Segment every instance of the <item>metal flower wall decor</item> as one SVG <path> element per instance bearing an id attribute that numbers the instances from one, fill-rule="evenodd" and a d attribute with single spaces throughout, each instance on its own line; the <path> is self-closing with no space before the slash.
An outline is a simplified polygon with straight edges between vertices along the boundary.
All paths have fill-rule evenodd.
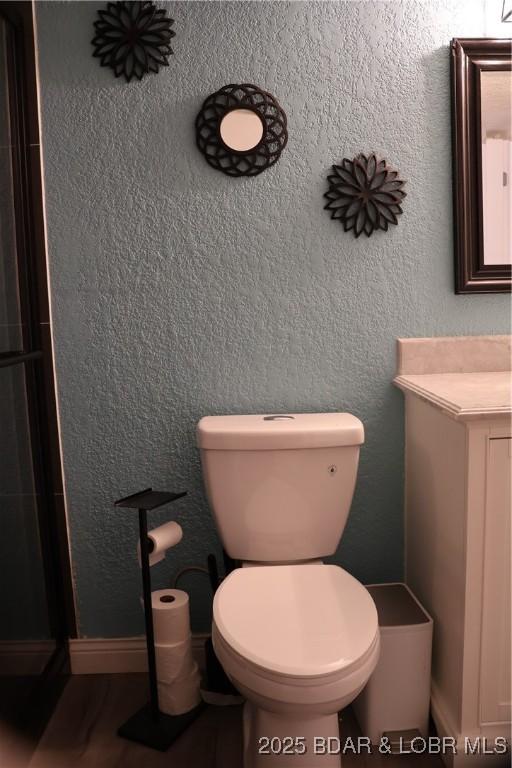
<path id="1" fill-rule="evenodd" d="M 328 201 L 324 208 L 330 211 L 331 218 L 339 220 L 345 231 L 353 230 L 356 239 L 363 231 L 368 237 L 377 229 L 387 230 L 389 224 L 398 224 L 397 216 L 402 213 L 401 203 L 406 195 L 402 188 L 405 182 L 399 178 L 398 171 L 391 169 L 383 159 L 378 160 L 375 154 L 366 155 L 360 154 L 352 160 L 344 158 L 341 165 L 332 165 L 333 174 L 328 176 L 329 188 L 324 195 Z"/>
<path id="2" fill-rule="evenodd" d="M 168 17 L 165 10 L 158 9 L 153 2 L 146 1 L 109 2 L 106 9 L 98 11 L 99 20 L 94 23 L 96 34 L 92 41 L 95 50 L 93 56 L 99 58 L 101 66 L 106 66 L 112 68 L 116 77 L 123 75 L 128 83 L 134 76 L 140 80 L 147 72 L 158 72 L 160 66 L 168 66 L 168 58 L 173 52 L 169 43 L 176 33 L 171 28 L 174 23 L 173 19 Z"/>
<path id="3" fill-rule="evenodd" d="M 276 163 L 287 143 L 288 138 L 286 114 L 277 101 L 271 94 L 252 84 L 229 84 L 207 97 L 196 119 L 196 143 L 208 163 L 214 168 L 230 176 L 256 176 Z M 236 135 L 227 136 L 223 129 L 224 122 L 230 118 L 236 119 L 237 114 L 249 124 L 255 120 L 260 130 L 252 131 L 251 135 L 256 137 L 252 143 L 249 137 L 243 135 L 243 129 Z"/>

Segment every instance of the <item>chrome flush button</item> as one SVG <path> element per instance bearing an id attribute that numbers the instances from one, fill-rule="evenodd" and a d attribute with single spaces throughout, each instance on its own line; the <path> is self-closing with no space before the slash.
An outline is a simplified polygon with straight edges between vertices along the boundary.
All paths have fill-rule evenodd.
<path id="1" fill-rule="evenodd" d="M 275 415 L 268 415 L 262 418 L 264 419 L 262 420 L 269 421 L 285 420 L 288 419 L 292 420 L 295 418 L 294 417 L 290 415 L 281 414 L 277 414 Z"/>

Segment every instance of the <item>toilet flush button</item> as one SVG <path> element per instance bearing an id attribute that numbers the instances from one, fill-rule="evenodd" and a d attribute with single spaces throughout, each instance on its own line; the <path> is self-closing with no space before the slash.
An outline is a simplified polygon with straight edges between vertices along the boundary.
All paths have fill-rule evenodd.
<path id="1" fill-rule="evenodd" d="M 263 417 L 263 420 L 268 421 L 285 420 L 289 419 L 293 421 L 294 417 L 290 415 L 281 414 L 277 414 L 275 415 L 270 415 Z"/>

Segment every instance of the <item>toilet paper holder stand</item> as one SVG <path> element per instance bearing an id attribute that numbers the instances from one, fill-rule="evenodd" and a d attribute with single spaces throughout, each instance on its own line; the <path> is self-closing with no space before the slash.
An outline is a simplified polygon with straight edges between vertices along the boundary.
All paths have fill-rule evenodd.
<path id="1" fill-rule="evenodd" d="M 153 491 L 151 487 L 113 502 L 116 507 L 138 510 L 142 578 L 150 695 L 150 701 L 118 729 L 118 734 L 122 737 L 161 751 L 166 751 L 178 737 L 196 718 L 205 707 L 203 702 L 188 712 L 180 715 L 169 715 L 161 712 L 159 708 L 153 621 L 151 599 L 151 577 L 149 559 L 150 553 L 147 522 L 147 512 L 155 509 L 184 497 L 187 492 L 174 493 L 163 491 Z"/>

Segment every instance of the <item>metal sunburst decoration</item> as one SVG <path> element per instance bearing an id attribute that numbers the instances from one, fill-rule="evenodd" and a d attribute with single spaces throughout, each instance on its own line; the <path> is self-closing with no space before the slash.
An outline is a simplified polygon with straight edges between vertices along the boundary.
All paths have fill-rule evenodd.
<path id="1" fill-rule="evenodd" d="M 171 29 L 175 21 L 166 15 L 166 10 L 158 9 L 154 3 L 147 1 L 126 2 L 109 2 L 106 9 L 98 11 L 99 20 L 94 23 L 96 33 L 92 43 L 95 48 L 93 56 L 99 58 L 101 66 L 106 66 L 112 68 L 116 77 L 123 75 L 128 83 L 134 76 L 140 80 L 147 72 L 158 72 L 160 66 L 168 66 L 168 58 L 173 52 L 169 43 L 176 33 Z"/>
<path id="2" fill-rule="evenodd" d="M 385 160 L 378 160 L 375 154 L 366 155 L 360 154 L 352 160 L 344 158 L 341 165 L 332 165 L 333 174 L 328 176 L 329 188 L 324 195 L 329 202 L 323 207 L 330 211 L 331 218 L 339 220 L 343 225 L 345 231 L 353 230 L 356 238 L 363 232 L 369 237 L 377 228 L 387 231 L 389 224 L 398 224 L 397 216 L 402 213 L 401 203 L 406 195 L 402 188 L 405 182 L 398 177 L 398 171 L 391 169 Z"/>

